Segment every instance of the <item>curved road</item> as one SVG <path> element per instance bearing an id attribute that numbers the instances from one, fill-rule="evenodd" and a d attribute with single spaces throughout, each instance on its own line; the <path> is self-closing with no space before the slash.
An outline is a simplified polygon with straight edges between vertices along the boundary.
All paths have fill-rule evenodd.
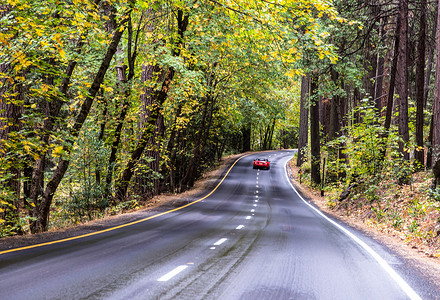
<path id="1" fill-rule="evenodd" d="M 0 299 L 250 299 L 435 299 L 440 294 L 429 282 L 383 246 L 353 230 L 338 224 L 324 216 L 303 200 L 290 185 L 284 167 L 295 151 L 274 151 L 242 157 L 230 170 L 225 179 L 211 195 L 203 200 L 188 206 L 136 224 L 73 240 L 0 254 Z M 271 171 L 252 170 L 252 160 L 257 157 L 268 157 L 271 161 Z"/>

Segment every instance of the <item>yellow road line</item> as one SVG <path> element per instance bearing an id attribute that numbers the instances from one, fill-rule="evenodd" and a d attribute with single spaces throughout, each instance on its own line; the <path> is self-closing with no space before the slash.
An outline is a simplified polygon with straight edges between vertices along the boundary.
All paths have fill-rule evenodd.
<path id="1" fill-rule="evenodd" d="M 212 191 L 205 196 L 199 199 L 187 204 L 177 208 L 154 215 L 146 218 L 124 224 L 117 226 L 94 232 L 73 237 L 43 243 L 27 246 L 6 250 L 0 251 L 0 255 L 3 254 L 20 251 L 28 249 L 40 247 L 48 245 L 51 245 L 83 238 L 96 235 L 107 232 L 126 227 L 147 221 L 182 209 L 197 203 L 207 198 L 214 193 L 223 182 L 226 178 L 232 169 L 238 161 L 247 156 L 252 154 L 248 154 L 243 156 L 242 156 L 235 161 L 228 170 L 222 179 Z"/>

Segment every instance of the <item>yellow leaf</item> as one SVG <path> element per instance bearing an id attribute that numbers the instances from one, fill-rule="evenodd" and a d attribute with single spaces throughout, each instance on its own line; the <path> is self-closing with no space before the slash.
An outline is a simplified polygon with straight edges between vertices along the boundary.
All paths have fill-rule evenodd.
<path id="1" fill-rule="evenodd" d="M 61 157 L 61 155 L 62 155 L 64 151 L 63 150 L 63 146 L 59 145 L 57 146 L 55 146 L 52 152 L 52 155 L 55 157 Z"/>
<path id="2" fill-rule="evenodd" d="M 59 53 L 63 59 L 67 58 L 64 56 L 66 55 L 64 50 L 62 48 L 58 48 Z"/>

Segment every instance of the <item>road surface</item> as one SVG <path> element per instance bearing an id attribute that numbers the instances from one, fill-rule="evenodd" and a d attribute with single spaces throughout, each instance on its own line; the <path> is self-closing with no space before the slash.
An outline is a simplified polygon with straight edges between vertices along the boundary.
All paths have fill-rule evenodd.
<path id="1" fill-rule="evenodd" d="M 195 203 L 137 223 L 73 240 L 0 254 L 0 299 L 242 299 L 430 299 L 440 297 L 439 292 L 420 274 L 383 246 L 350 228 L 332 221 L 301 199 L 287 179 L 285 166 L 295 151 L 275 151 L 245 156 L 238 160 L 213 193 Z M 254 170 L 251 163 L 255 157 L 265 157 L 271 160 L 271 170 Z"/>

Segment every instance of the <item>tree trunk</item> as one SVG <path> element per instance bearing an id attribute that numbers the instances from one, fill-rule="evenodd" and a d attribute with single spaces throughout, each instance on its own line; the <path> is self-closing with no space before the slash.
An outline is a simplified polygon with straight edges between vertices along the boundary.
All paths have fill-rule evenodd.
<path id="1" fill-rule="evenodd" d="M 251 150 L 251 126 L 250 124 L 246 124 L 244 125 L 243 125 L 241 130 L 242 134 L 242 152 L 247 152 Z"/>
<path id="2" fill-rule="evenodd" d="M 309 89 L 310 81 L 309 76 L 302 76 L 301 87 L 300 110 L 299 138 L 298 141 L 298 147 L 297 166 L 300 168 L 305 161 L 305 157 L 307 149 L 308 140 L 308 136 L 309 106 Z"/>
<path id="3" fill-rule="evenodd" d="M 192 154 L 192 156 L 188 164 L 187 171 L 181 181 L 180 186 L 181 191 L 187 190 L 188 188 L 193 186 L 195 179 L 196 172 L 199 164 L 200 156 L 202 152 L 203 145 L 205 141 L 202 137 L 205 130 L 209 131 L 209 127 L 206 124 L 206 119 L 208 118 L 209 110 L 209 105 L 211 108 L 214 103 L 214 100 L 211 95 L 208 94 L 205 99 L 204 108 L 202 115 L 200 124 L 196 138 L 194 143 L 195 145 Z"/>
<path id="4" fill-rule="evenodd" d="M 426 46 L 425 42 L 426 38 L 426 8 L 426 0 L 421 0 L 420 5 L 421 5 L 420 18 L 420 27 L 417 51 L 418 52 L 417 59 L 416 75 L 417 89 L 416 105 L 417 109 L 416 116 L 416 142 L 417 148 L 415 151 L 415 160 L 419 165 L 420 167 L 424 166 L 424 158 L 425 154 L 424 149 L 424 138 L 423 134 L 424 120 L 424 91 L 425 83 L 424 85 L 425 77 L 424 71 L 425 69 L 425 54 Z"/>
<path id="5" fill-rule="evenodd" d="M 182 104 L 183 103 L 179 102 L 176 111 L 175 116 L 167 146 L 167 150 L 166 152 L 169 156 L 169 168 L 164 168 L 162 172 L 165 179 L 167 171 L 169 171 L 169 191 L 174 193 L 176 188 L 176 173 L 177 167 L 176 165 L 177 147 L 176 143 L 179 139 L 180 130 L 177 129 L 177 120 L 181 117 L 182 109 Z"/>
<path id="6" fill-rule="evenodd" d="M 274 118 L 272 122 L 272 127 L 271 125 L 268 141 L 268 149 L 271 150 L 272 148 L 273 139 L 273 135 L 276 123 L 276 118 Z"/>
<path id="7" fill-rule="evenodd" d="M 113 139 L 113 142 L 109 159 L 108 164 L 106 180 L 106 184 L 107 196 L 110 192 L 110 188 L 113 177 L 114 164 L 116 163 L 117 153 L 121 139 L 123 124 L 129 108 L 130 107 L 130 103 L 129 99 L 131 92 L 127 85 L 128 81 L 126 75 L 126 65 L 120 65 L 116 67 L 117 73 L 117 78 L 119 82 L 119 88 L 120 90 L 119 95 L 122 106 L 120 114 L 116 119 L 116 126 Z"/>
<path id="8" fill-rule="evenodd" d="M 424 83 L 424 108 L 426 108 L 428 96 L 430 89 L 431 76 L 433 65 L 434 60 L 434 56 L 436 48 L 435 42 L 429 42 L 428 45 L 428 59 Z M 429 41 L 435 41 L 436 37 L 437 30 L 438 14 L 438 9 L 439 7 L 437 1 L 434 5 L 435 9 L 435 13 L 434 22 L 431 35 L 429 39 Z M 430 167 L 431 165 L 427 163 L 427 167 Z"/>
<path id="9" fill-rule="evenodd" d="M 432 170 L 433 170 L 435 186 L 437 186 L 440 182 L 440 21 L 440 8 L 438 11 L 436 44 L 437 48 L 436 74 L 435 83 L 434 99 L 433 106 L 432 139 Z M 438 1 L 440 4 L 440 0 Z"/>
<path id="10" fill-rule="evenodd" d="M 377 55 L 377 62 L 376 81 L 374 98 L 375 100 L 375 105 L 377 112 L 378 116 L 381 116 L 382 111 L 383 91 L 384 74 L 385 64 L 385 57 L 379 53 Z M 386 42 L 386 38 L 387 34 L 386 27 L 388 20 L 387 16 L 386 18 L 381 18 L 380 34 L 382 43 L 385 44 Z"/>
<path id="11" fill-rule="evenodd" d="M 319 105 L 318 86 L 318 82 L 319 78 L 317 74 L 313 74 L 311 78 L 310 94 L 311 96 L 310 114 L 311 132 L 311 179 L 314 184 L 318 185 L 321 183 L 320 162 L 321 164 L 320 143 L 320 128 Z"/>
<path id="12" fill-rule="evenodd" d="M 269 119 L 269 123 L 266 127 L 266 128 L 263 140 L 263 145 L 262 149 L 263 151 L 268 150 L 268 144 L 270 132 L 271 124 L 270 120 Z"/>
<path id="13" fill-rule="evenodd" d="M 329 133 L 329 141 L 333 140 L 339 136 L 340 126 L 339 118 L 339 114 L 340 96 L 336 93 L 332 98 L 331 102 L 330 111 Z M 331 77 L 335 87 L 339 87 L 339 74 L 332 67 L 331 72 Z"/>
<path id="14" fill-rule="evenodd" d="M 399 95 L 399 115 L 398 119 L 399 129 L 399 134 L 402 140 L 399 144 L 399 151 L 405 160 L 409 160 L 409 153 L 405 149 L 406 145 L 409 141 L 408 114 L 408 47 L 407 49 L 408 41 L 408 0 L 399 0 L 399 9 L 400 29 L 398 33 L 400 41 L 397 49 L 398 53 L 398 58 L 396 82 L 396 88 Z"/>
<path id="15" fill-rule="evenodd" d="M 121 110 L 118 117 L 114 116 L 116 120 L 116 127 L 114 131 L 113 141 L 107 166 L 106 182 L 105 189 L 106 197 L 110 196 L 111 185 L 113 178 L 113 173 L 121 138 L 124 121 L 130 106 L 130 100 L 131 90 L 129 86 L 129 82 L 132 78 L 127 78 L 127 67 L 124 63 L 124 59 L 119 59 L 116 68 L 116 85 L 118 106 L 121 106 Z M 110 21 L 107 25 L 107 32 L 114 32 L 117 28 L 114 15 L 117 13 L 114 7 L 110 5 L 107 15 L 111 15 Z M 131 49 L 132 34 L 131 29 L 128 34 L 128 49 Z M 117 46 L 116 57 L 120 56 L 123 57 L 123 52 L 120 46 Z M 131 61 L 130 52 L 128 50 L 128 61 Z M 128 26 L 131 28 L 131 18 L 129 18 Z M 134 76 L 134 72 L 131 68 L 130 70 L 132 77 Z"/>
<path id="16" fill-rule="evenodd" d="M 388 94 L 387 101 L 386 115 L 385 122 L 384 126 L 387 132 L 388 132 L 391 126 L 391 122 L 393 110 L 394 94 L 395 87 L 396 83 L 396 79 L 397 65 L 399 53 L 398 49 L 400 46 L 400 35 L 398 34 L 400 30 L 400 18 L 397 18 L 396 32 L 395 36 L 394 47 L 394 54 L 391 68 L 390 73 L 390 78 Z M 388 136 L 388 133 L 385 134 Z"/>

